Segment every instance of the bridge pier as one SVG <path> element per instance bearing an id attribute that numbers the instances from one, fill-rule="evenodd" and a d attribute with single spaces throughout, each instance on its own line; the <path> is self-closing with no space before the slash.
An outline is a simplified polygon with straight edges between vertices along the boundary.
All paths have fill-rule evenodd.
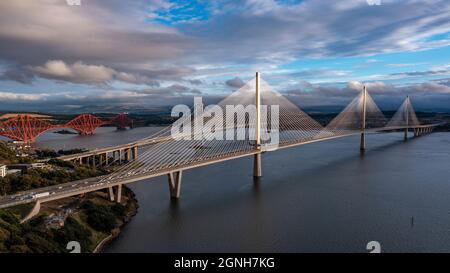
<path id="1" fill-rule="evenodd" d="M 132 152 L 131 148 L 127 148 L 126 151 L 126 159 L 127 161 L 131 161 L 132 157 L 131 152 Z"/>
<path id="2" fill-rule="evenodd" d="M 262 176 L 261 158 L 261 153 L 258 153 L 254 155 L 253 168 L 253 176 L 256 178 L 258 178 Z"/>
<path id="3" fill-rule="evenodd" d="M 117 152 L 118 151 L 113 151 L 112 154 L 112 159 L 114 164 L 117 160 L 117 154 L 116 156 Z"/>
<path id="4" fill-rule="evenodd" d="M 111 185 L 108 189 L 109 197 L 110 197 L 110 201 L 114 201 L 114 193 L 113 188 Z"/>
<path id="5" fill-rule="evenodd" d="M 134 146 L 133 149 L 133 160 L 137 160 L 138 158 L 138 146 Z"/>
<path id="6" fill-rule="evenodd" d="M 360 150 L 360 151 L 364 151 L 366 147 L 365 138 L 366 120 L 367 101 L 367 89 L 365 85 L 363 88 L 363 98 L 362 96 L 363 102 L 362 112 L 361 129 Z"/>
<path id="7" fill-rule="evenodd" d="M 178 170 L 180 171 L 170 172 L 168 175 L 168 180 L 170 195 L 172 199 L 179 199 L 181 192 L 182 171 L 183 170 Z"/>
<path id="8" fill-rule="evenodd" d="M 405 128 L 404 133 L 404 141 L 407 141 L 408 139 L 408 128 Z"/>
<path id="9" fill-rule="evenodd" d="M 116 201 L 117 203 L 121 203 L 122 191 L 122 184 L 118 184 L 120 185 L 117 185 L 117 194 Z"/>
<path id="10" fill-rule="evenodd" d="M 366 147 L 365 138 L 365 132 L 363 132 L 362 134 L 361 132 L 360 145 L 360 150 L 363 151 L 364 151 Z"/>

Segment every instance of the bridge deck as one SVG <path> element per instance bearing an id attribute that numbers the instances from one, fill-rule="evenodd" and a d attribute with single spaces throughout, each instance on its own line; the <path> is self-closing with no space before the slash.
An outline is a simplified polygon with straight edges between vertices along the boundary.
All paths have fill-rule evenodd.
<path id="1" fill-rule="evenodd" d="M 251 142 L 247 141 L 231 141 L 228 146 L 216 147 L 218 150 L 213 153 L 204 152 L 204 147 L 199 147 L 187 146 L 191 151 L 190 156 L 184 160 L 179 160 L 173 161 L 171 157 L 176 157 L 177 153 L 183 152 L 176 149 L 187 145 L 174 146 L 166 139 L 147 139 L 143 142 L 135 142 L 103 149 L 95 150 L 88 153 L 83 153 L 83 156 L 87 154 L 93 155 L 97 154 L 120 147 L 143 146 L 153 145 L 166 151 L 166 156 L 165 160 L 153 165 L 151 160 L 144 163 L 139 161 L 131 162 L 130 166 L 124 168 L 119 174 L 96 177 L 83 180 L 66 183 L 22 192 L 9 196 L 0 197 L 0 208 L 7 207 L 32 202 L 37 200 L 25 197 L 31 194 L 49 192 L 49 196 L 39 198 L 39 202 L 46 202 L 71 196 L 107 188 L 121 184 L 125 184 L 167 174 L 176 171 L 190 169 L 257 154 L 263 152 L 286 148 L 339 138 L 348 136 L 361 134 L 361 131 L 350 131 L 339 135 L 319 135 L 315 132 L 316 137 L 312 137 L 303 139 L 289 139 L 285 137 L 278 145 L 272 145 L 263 146 L 261 150 L 257 150 Z M 402 126 L 397 126 L 395 127 L 389 127 L 366 129 L 365 133 L 373 133 L 386 131 L 403 130 L 408 127 Z M 409 129 L 426 128 L 435 127 L 441 125 L 441 123 L 409 127 Z M 139 164 L 146 164 L 150 167 L 142 168 Z M 138 167 L 136 171 L 133 167 Z M 211 147 L 214 147 L 213 142 Z"/>

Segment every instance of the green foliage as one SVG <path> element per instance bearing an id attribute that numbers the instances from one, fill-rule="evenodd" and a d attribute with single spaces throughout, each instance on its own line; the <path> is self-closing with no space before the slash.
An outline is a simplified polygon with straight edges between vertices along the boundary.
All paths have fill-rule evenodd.
<path id="1" fill-rule="evenodd" d="M 18 161 L 15 152 L 8 148 L 5 142 L 1 141 L 0 144 L 0 163 L 5 164 L 17 163 Z"/>
<path id="2" fill-rule="evenodd" d="M 74 217 L 68 217 L 65 222 L 64 227 L 58 230 L 53 230 L 54 238 L 57 243 L 66 251 L 65 247 L 69 241 L 77 241 L 81 244 L 81 249 L 83 250 L 89 249 L 91 244 L 90 238 L 92 234 L 92 232 L 84 226 L 78 222 Z"/>
<path id="3" fill-rule="evenodd" d="M 68 168 L 72 168 L 72 169 L 76 166 L 73 162 L 69 161 L 66 161 L 58 159 L 51 159 L 47 162 L 50 164 L 56 166 Z"/>
<path id="4" fill-rule="evenodd" d="M 111 208 L 111 210 L 116 216 L 120 217 L 124 217 L 126 214 L 126 207 L 119 203 L 115 203 Z"/>
<path id="5" fill-rule="evenodd" d="M 83 249 L 90 249 L 92 232 L 72 217 L 68 217 L 63 228 L 56 230 L 55 229 L 47 230 L 44 226 L 45 218 L 44 214 L 21 225 L 19 219 L 9 211 L 0 210 L 0 251 L 18 253 L 24 253 L 28 252 L 39 253 L 51 253 L 66 252 L 65 247 L 69 241 L 79 241 Z"/>
<path id="6" fill-rule="evenodd" d="M 38 158 L 53 158 L 58 156 L 58 153 L 53 150 L 49 149 L 40 149 L 35 151 Z"/>
<path id="7" fill-rule="evenodd" d="M 82 251 L 89 251 L 93 249 L 98 241 L 100 235 L 96 232 L 108 233 L 120 223 L 124 222 L 129 212 L 134 210 L 136 206 L 132 202 L 128 202 L 126 206 L 117 203 L 113 203 L 103 200 L 94 199 L 95 203 L 90 200 L 84 201 L 78 207 L 78 212 L 74 216 L 70 216 L 66 219 L 63 227 L 58 229 L 46 227 L 46 215 L 42 214 L 20 225 L 20 219 L 17 214 L 17 210 L 4 209 L 0 209 L 0 252 L 27 253 L 62 253 L 67 252 L 66 247 L 67 243 L 71 241 L 79 241 Z M 124 189 L 123 193 L 128 195 L 128 200 L 132 200 L 132 192 Z"/>
<path id="8" fill-rule="evenodd" d="M 85 152 L 87 150 L 83 149 L 75 148 L 76 149 L 64 150 L 61 149 L 56 152 L 55 150 L 49 149 L 44 149 L 36 150 L 36 154 L 37 158 L 41 159 L 48 158 L 53 158 L 64 155 L 68 155 Z"/>
<path id="9" fill-rule="evenodd" d="M 109 232 L 116 227 L 117 223 L 115 214 L 109 206 L 99 205 L 94 204 L 90 201 L 85 201 L 81 207 L 84 211 L 87 216 L 87 221 L 89 225 L 93 228 L 98 231 L 105 232 Z"/>
<path id="10" fill-rule="evenodd" d="M 74 148 L 75 149 L 65 150 L 58 150 L 58 155 L 70 155 L 84 152 L 88 151 L 86 149 Z"/>
<path id="11" fill-rule="evenodd" d="M 22 171 L 22 173 L 17 175 L 7 175 L 6 177 L 0 178 L 0 195 L 13 194 L 19 191 L 24 191 L 47 186 L 55 185 L 59 184 L 106 174 L 106 171 L 100 168 L 96 169 L 85 166 L 80 166 L 73 163 L 74 162 L 60 160 L 55 158 L 51 158 L 48 162 L 52 167 L 49 169 L 45 168 L 39 169 L 30 169 Z M 16 163 L 24 163 L 31 162 L 31 159 L 27 158 L 17 157 L 14 152 L 3 142 L 0 142 L 0 161 L 7 164 Z M 55 151 L 46 149 L 36 151 L 38 157 L 52 157 L 67 154 L 77 153 L 85 151 L 84 149 L 61 150 L 56 153 Z"/>

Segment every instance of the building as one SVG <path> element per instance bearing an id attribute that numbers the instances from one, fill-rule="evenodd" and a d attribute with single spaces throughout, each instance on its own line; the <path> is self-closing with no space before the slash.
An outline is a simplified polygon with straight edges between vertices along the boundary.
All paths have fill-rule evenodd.
<path id="1" fill-rule="evenodd" d="M 6 166 L 7 165 L 1 164 L 0 165 L 0 177 L 5 177 L 7 173 Z"/>

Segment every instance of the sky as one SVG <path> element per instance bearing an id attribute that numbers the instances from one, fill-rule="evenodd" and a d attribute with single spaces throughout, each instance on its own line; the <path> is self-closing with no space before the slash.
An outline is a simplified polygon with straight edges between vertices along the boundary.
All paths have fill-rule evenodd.
<path id="1" fill-rule="evenodd" d="M 416 110 L 431 111 L 450 111 L 450 1 L 446 0 L 293 0 L 183 1 L 161 0 L 80 0 L 80 5 L 68 5 L 77 0 L 15 0 L 0 2 L 0 110 L 19 111 L 115 111 L 141 109 L 185 103 L 192 104 L 194 96 L 202 96 L 206 101 L 213 102 L 228 95 L 253 77 L 256 71 L 261 71 L 263 80 L 302 108 L 344 107 L 365 85 L 382 110 L 395 110 L 408 94 Z"/>

